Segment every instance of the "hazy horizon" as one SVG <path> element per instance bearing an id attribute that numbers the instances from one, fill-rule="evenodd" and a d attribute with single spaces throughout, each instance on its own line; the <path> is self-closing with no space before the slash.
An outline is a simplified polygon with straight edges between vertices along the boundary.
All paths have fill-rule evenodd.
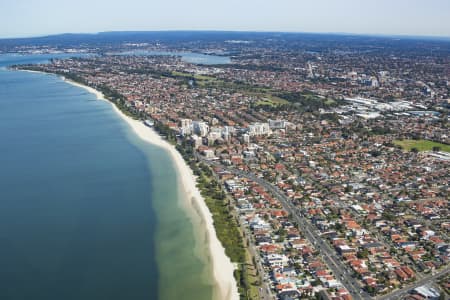
<path id="1" fill-rule="evenodd" d="M 202 29 L 192 30 L 188 29 L 158 30 L 131 30 L 117 30 L 93 32 L 61 32 L 37 34 L 37 35 L 22 36 L 0 37 L 0 40 L 13 39 L 28 39 L 39 38 L 62 35 L 94 35 L 106 33 L 123 33 L 130 32 L 128 33 L 165 32 L 169 33 L 182 32 L 193 32 L 197 33 L 206 32 L 214 32 L 221 33 L 219 32 L 242 33 L 275 33 L 298 34 L 336 35 L 349 36 L 375 37 L 410 38 L 448 40 L 450 39 L 450 35 L 447 36 L 443 35 L 430 35 L 386 34 L 343 32 L 313 32 L 291 31 L 269 31 L 247 30 L 232 30 L 210 29 Z"/>
<path id="2" fill-rule="evenodd" d="M 242 1 L 235 0 L 223 1 L 192 0 L 188 2 L 177 0 L 158 1 L 130 0 L 124 2 L 101 0 L 80 0 L 76 3 L 65 3 L 55 0 L 43 0 L 38 3 L 29 3 L 25 0 L 0 2 L 0 11 L 4 12 L 0 21 L 0 38 L 14 38 L 44 36 L 66 33 L 94 33 L 112 31 L 230 31 L 320 33 L 394 36 L 450 37 L 450 2 L 445 0 L 432 0 L 428 1 L 410 0 L 360 2 L 359 0 L 344 0 L 340 1 L 318 0 L 311 2 L 292 0 L 281 0 L 277 2 L 262 2 L 254 0 Z"/>

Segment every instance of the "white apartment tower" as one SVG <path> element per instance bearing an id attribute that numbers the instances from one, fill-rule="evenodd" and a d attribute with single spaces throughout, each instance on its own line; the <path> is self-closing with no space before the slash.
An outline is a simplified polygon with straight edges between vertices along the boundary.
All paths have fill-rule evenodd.
<path id="1" fill-rule="evenodd" d="M 269 123 L 254 123 L 249 126 L 249 135 L 252 136 L 269 135 L 271 132 L 270 128 Z"/>
<path id="2" fill-rule="evenodd" d="M 180 133 L 184 136 L 193 134 L 192 133 L 193 126 L 192 123 L 193 123 L 191 119 L 181 119 L 181 126 Z"/>
<path id="3" fill-rule="evenodd" d="M 194 133 L 195 133 L 201 136 L 201 137 L 205 137 L 208 133 L 209 131 L 209 127 L 207 123 L 202 121 L 193 121 L 192 126 L 193 124 L 193 129 Z"/>

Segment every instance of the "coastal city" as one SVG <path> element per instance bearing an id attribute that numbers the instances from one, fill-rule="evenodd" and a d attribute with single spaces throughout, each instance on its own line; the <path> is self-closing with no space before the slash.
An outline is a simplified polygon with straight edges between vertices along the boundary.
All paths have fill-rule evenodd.
<path id="1" fill-rule="evenodd" d="M 269 36 L 255 34 L 254 38 L 243 36 L 236 39 L 201 41 L 126 42 L 118 44 L 73 46 L 7 46 L 1 51 L 19 53 L 83 53 L 88 55 L 52 59 L 49 63 L 16 65 L 11 68 L 51 73 L 99 91 L 123 112 L 150 127 L 178 150 L 197 177 L 197 184 L 212 214 L 218 237 L 235 267 L 235 275 L 241 299 L 360 299 L 395 300 L 448 299 L 450 292 L 450 224 L 449 211 L 450 187 L 450 44 L 446 42 L 384 39 L 380 38 L 356 38 Z"/>

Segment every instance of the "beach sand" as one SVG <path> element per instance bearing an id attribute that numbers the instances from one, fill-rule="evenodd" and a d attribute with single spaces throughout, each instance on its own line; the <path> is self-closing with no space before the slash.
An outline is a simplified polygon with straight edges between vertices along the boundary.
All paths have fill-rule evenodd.
<path id="1" fill-rule="evenodd" d="M 194 174 L 175 147 L 160 137 L 155 130 L 144 125 L 143 122 L 132 119 L 119 110 L 113 103 L 105 99 L 104 95 L 100 92 L 90 87 L 65 79 L 65 81 L 73 85 L 84 89 L 96 95 L 97 98 L 106 101 L 112 105 L 114 110 L 133 130 L 141 139 L 163 149 L 169 153 L 175 165 L 178 175 L 179 184 L 182 189 L 183 201 L 182 205 L 190 210 L 190 215 L 197 215 L 204 226 L 206 236 L 205 240 L 209 245 L 210 258 L 209 260 L 212 264 L 215 285 L 214 290 L 214 299 L 221 300 L 235 300 L 239 299 L 236 280 L 233 275 L 234 267 L 232 263 L 225 253 L 225 250 L 218 239 L 213 224 L 212 216 L 204 200 L 196 186 L 196 180 Z"/>

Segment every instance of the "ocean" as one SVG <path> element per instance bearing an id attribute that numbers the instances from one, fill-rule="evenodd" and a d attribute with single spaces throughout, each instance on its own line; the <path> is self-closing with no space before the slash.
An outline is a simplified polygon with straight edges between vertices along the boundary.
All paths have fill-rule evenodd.
<path id="1" fill-rule="evenodd" d="M 196 247 L 195 230 L 186 212 L 180 207 L 176 173 L 169 155 L 160 149 L 140 140 L 116 114 L 109 103 L 98 100 L 85 90 L 71 85 L 54 75 L 7 70 L 5 66 L 22 63 L 36 63 L 65 55 L 0 55 L 0 299 L 85 299 L 135 299 L 212 299 L 211 268 L 201 247 Z"/>

